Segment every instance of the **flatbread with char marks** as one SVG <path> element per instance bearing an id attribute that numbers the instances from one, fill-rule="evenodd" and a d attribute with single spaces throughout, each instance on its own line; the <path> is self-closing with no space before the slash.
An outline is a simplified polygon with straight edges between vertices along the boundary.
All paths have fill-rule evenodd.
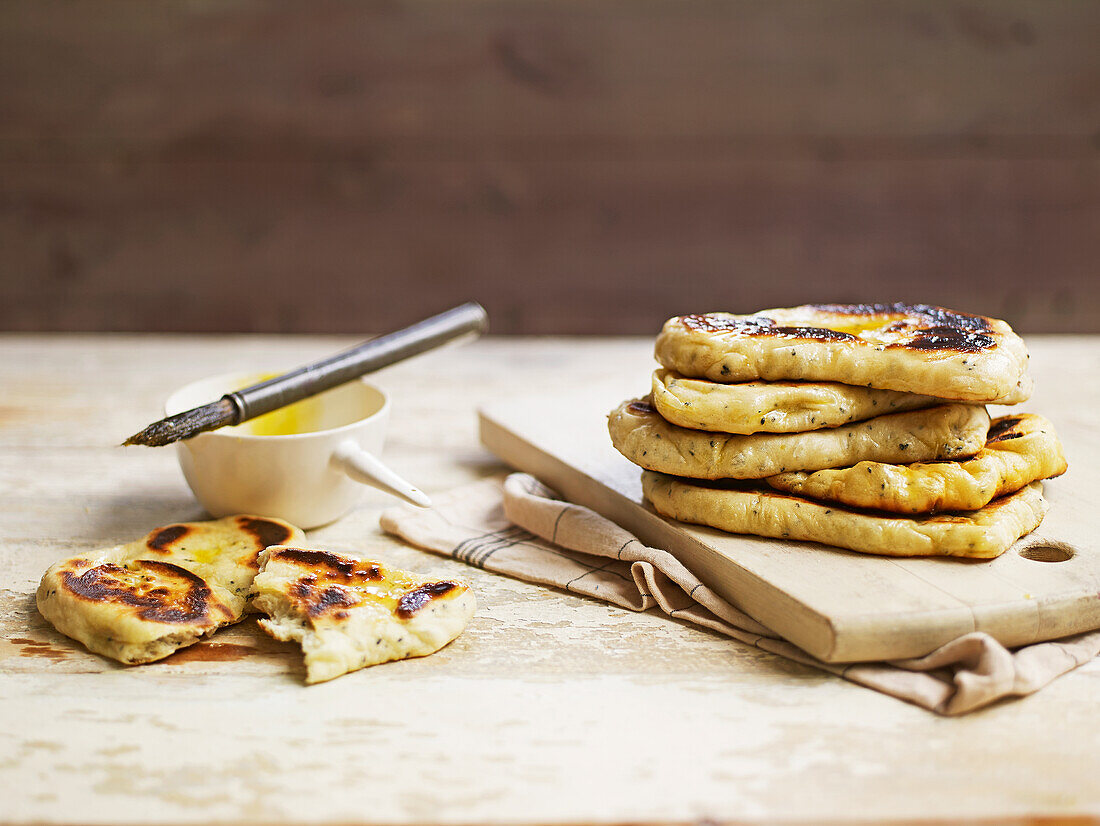
<path id="1" fill-rule="evenodd" d="M 827 381 L 927 395 L 958 401 L 1011 404 L 1027 400 L 1033 385 L 1027 373 L 1028 353 L 1022 340 L 1005 321 L 924 305 L 886 305 L 811 305 L 765 310 L 749 315 L 719 313 L 679 316 L 667 321 L 656 341 L 655 355 L 660 364 L 684 375 L 718 382 L 771 381 Z"/>
<path id="2" fill-rule="evenodd" d="M 36 595 L 39 612 L 60 632 L 84 644 L 89 650 L 131 665 L 161 659 L 222 627 L 240 620 L 259 565 L 258 556 L 268 544 L 304 539 L 303 531 L 281 520 L 240 515 L 207 522 L 178 523 L 155 529 L 141 540 L 63 560 L 46 570 Z"/>
<path id="3" fill-rule="evenodd" d="M 845 467 L 862 460 L 887 462 L 920 461 L 974 456 L 985 443 L 990 418 L 982 405 L 948 404 L 926 409 L 891 414 L 834 428 L 800 433 L 733 435 L 686 429 L 663 420 L 647 398 L 625 401 L 609 415 L 608 427 L 613 445 L 630 461 L 649 470 L 698 479 L 761 478 L 793 470 L 816 470 L 833 467 Z"/>
<path id="4" fill-rule="evenodd" d="M 822 543 L 864 553 L 891 556 L 942 556 L 987 559 L 999 556 L 1019 538 L 1039 526 L 1047 509 L 1040 482 L 1035 482 L 978 510 L 935 515 L 907 516 L 854 509 L 844 506 L 816 501 L 740 483 L 710 484 L 644 471 L 642 476 L 643 494 L 659 514 L 684 522 L 707 526 L 734 533 Z"/>
<path id="5" fill-rule="evenodd" d="M 432 580 L 373 561 L 324 550 L 293 547 L 271 547 L 263 554 L 261 571 L 253 585 L 255 606 L 268 616 L 258 624 L 275 639 L 300 642 L 305 658 L 308 683 L 322 682 L 370 665 L 434 653 L 459 635 L 474 613 L 475 600 L 468 586 L 456 580 Z"/>
<path id="6" fill-rule="evenodd" d="M 687 428 L 742 435 L 764 432 L 773 433 L 791 433 L 833 427 L 886 414 L 929 407 L 942 403 L 941 399 L 930 396 L 860 387 L 832 382 L 768 382 L 758 381 L 727 384 L 685 377 L 671 370 L 661 369 L 653 373 L 651 398 L 654 406 L 666 421 Z"/>
<path id="7" fill-rule="evenodd" d="M 774 488 L 805 497 L 903 513 L 929 513 L 938 511 L 977 510 L 996 498 L 1015 491 L 1034 481 L 1058 476 L 1065 472 L 1067 465 L 1061 444 L 1050 421 L 1036 414 L 1019 414 L 994 419 L 990 426 L 985 447 L 973 458 L 957 462 L 945 461 L 899 465 L 864 461 L 850 468 L 786 473 L 765 480 Z"/>

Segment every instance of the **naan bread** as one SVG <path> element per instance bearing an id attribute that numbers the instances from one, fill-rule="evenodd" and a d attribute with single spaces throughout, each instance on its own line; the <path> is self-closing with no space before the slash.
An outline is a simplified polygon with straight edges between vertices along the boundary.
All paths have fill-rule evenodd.
<path id="1" fill-rule="evenodd" d="M 679 476 L 704 479 L 761 478 L 793 470 L 816 470 L 833 467 L 846 467 L 863 460 L 895 463 L 974 456 L 984 446 L 990 418 L 982 405 L 948 404 L 922 410 L 891 414 L 831 429 L 785 434 L 727 435 L 683 428 L 666 422 L 647 400 L 626 401 L 610 414 L 608 426 L 613 445 L 628 459 L 643 468 Z"/>
<path id="2" fill-rule="evenodd" d="M 1034 481 L 1061 475 L 1068 468 L 1062 448 L 1051 422 L 1033 413 L 1002 417 L 992 420 L 985 447 L 969 460 L 899 465 L 864 461 L 850 468 L 781 474 L 765 480 L 774 488 L 801 496 L 902 513 L 930 513 L 938 511 L 977 510 L 997 497 L 1016 491 Z"/>
<path id="3" fill-rule="evenodd" d="M 90 650 L 128 664 L 151 662 L 241 619 L 254 577 L 259 569 L 258 556 L 267 545 L 305 539 L 303 531 L 281 520 L 240 515 L 209 522 L 180 523 L 157 528 L 141 540 L 60 561 L 46 570 L 37 593 L 38 610 L 62 633 L 84 644 Z"/>
<path id="4" fill-rule="evenodd" d="M 656 358 L 663 366 L 687 376 L 726 383 L 759 380 L 832 381 L 973 402 L 1013 404 L 1027 400 L 1033 385 L 1027 373 L 1028 355 L 1024 343 L 1004 321 L 929 306 L 928 305 L 810 305 L 761 311 L 751 315 L 716 313 L 670 318 L 656 341 Z"/>
<path id="5" fill-rule="evenodd" d="M 833 382 L 747 382 L 727 384 L 685 377 L 671 370 L 661 369 L 653 373 L 651 397 L 654 407 L 665 420 L 685 428 L 744 435 L 761 432 L 780 433 L 801 432 L 836 426 L 885 414 L 929 407 L 942 403 L 941 399 L 930 396 L 852 386 Z"/>
<path id="6" fill-rule="evenodd" d="M 456 581 L 434 581 L 369 560 L 363 560 L 325 550 L 273 546 L 264 553 L 261 572 L 254 581 L 254 605 L 269 616 L 258 623 L 275 639 L 300 642 L 304 654 L 309 684 L 325 681 L 364 667 L 393 660 L 430 655 L 460 635 L 475 611 L 475 599 L 467 586 Z"/>
<path id="7" fill-rule="evenodd" d="M 642 475 L 643 493 L 659 514 L 685 522 L 703 525 L 734 533 L 822 543 L 864 553 L 892 556 L 945 556 L 989 559 L 1000 555 L 1017 539 L 1035 529 L 1041 522 L 1047 507 L 1040 482 L 1035 482 L 976 511 L 927 516 L 901 516 L 863 512 L 768 490 L 753 489 L 741 483 L 711 486 L 647 471 Z"/>

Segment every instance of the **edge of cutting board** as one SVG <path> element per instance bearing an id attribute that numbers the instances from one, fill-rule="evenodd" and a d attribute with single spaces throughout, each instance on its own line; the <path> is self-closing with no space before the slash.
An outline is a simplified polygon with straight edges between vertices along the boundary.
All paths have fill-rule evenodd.
<path id="1" fill-rule="evenodd" d="M 591 434 L 566 434 L 576 443 L 547 445 L 545 431 L 528 423 L 546 415 L 546 406 L 524 407 L 523 400 L 513 399 L 478 410 L 481 443 L 508 464 L 541 479 L 570 501 L 588 507 L 637 535 L 644 543 L 670 550 L 705 583 L 732 604 L 815 657 L 830 664 L 919 657 L 973 630 L 988 632 L 1008 647 L 1060 637 L 1100 627 L 1100 596 L 1093 587 L 1036 594 L 1036 600 L 990 599 L 967 605 L 946 595 L 939 604 L 908 611 L 900 604 L 893 613 L 845 611 L 828 614 L 787 593 L 759 573 L 809 561 L 814 556 L 853 553 L 810 543 L 792 543 L 735 535 L 663 518 L 641 499 L 638 469 L 622 458 L 606 442 L 606 452 L 581 459 L 569 452 L 591 438 Z M 971 561 L 874 557 L 875 564 L 864 565 L 857 554 L 836 564 L 818 564 L 816 569 L 825 588 L 835 576 L 838 596 L 848 584 L 844 576 L 858 574 L 867 587 L 920 584 L 928 578 L 927 592 L 938 593 L 935 582 L 945 564 L 951 567 L 950 583 L 982 591 L 990 582 Z M 580 427 L 592 417 L 570 421 L 569 413 L 560 421 L 564 429 Z M 741 562 L 721 550 L 723 546 L 740 554 Z M 994 576 L 1002 592 L 1007 580 Z M 894 568 L 906 569 L 907 575 L 898 578 Z"/>
<path id="2" fill-rule="evenodd" d="M 523 439 L 493 419 L 490 412 L 478 410 L 481 443 L 514 468 L 537 477 L 569 501 L 587 507 L 627 529 L 648 545 L 668 549 L 705 583 L 737 607 L 786 637 L 776 625 L 786 625 L 779 617 L 799 618 L 797 638 L 786 638 L 820 659 L 824 659 L 836 650 L 836 628 L 829 619 L 782 593 L 766 593 L 761 580 L 752 572 L 732 566 L 717 552 L 669 521 L 618 491 Z"/>

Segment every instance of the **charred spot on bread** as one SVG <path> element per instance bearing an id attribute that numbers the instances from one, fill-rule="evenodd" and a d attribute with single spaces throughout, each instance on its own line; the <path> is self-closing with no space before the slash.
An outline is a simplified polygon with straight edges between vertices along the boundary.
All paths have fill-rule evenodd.
<path id="1" fill-rule="evenodd" d="M 913 332 L 907 341 L 886 345 L 892 348 L 906 348 L 919 351 L 946 350 L 961 352 L 976 352 L 996 346 L 996 339 L 986 333 L 992 330 L 990 319 L 931 305 L 895 304 L 819 304 L 807 305 L 814 310 L 835 315 L 872 320 L 881 320 L 886 331 L 897 333 Z M 747 336 L 853 343 L 862 341 L 858 336 L 840 330 L 814 326 L 781 326 L 766 315 L 738 317 L 718 314 L 680 316 L 681 323 L 689 329 L 704 332 L 732 332 Z"/>
<path id="2" fill-rule="evenodd" d="M 402 619 L 410 619 L 433 599 L 446 595 L 458 587 L 456 583 L 448 581 L 441 581 L 425 584 L 403 594 L 398 600 L 395 614 Z"/>
<path id="3" fill-rule="evenodd" d="M 318 586 L 315 576 L 306 576 L 297 581 L 291 590 L 291 594 L 310 619 L 315 619 L 327 613 L 331 614 L 338 619 L 347 617 L 345 610 L 359 604 L 362 600 L 346 588 L 339 585 Z"/>
<path id="4" fill-rule="evenodd" d="M 856 337 L 848 333 L 815 326 L 777 326 L 774 320 L 763 316 L 740 318 L 709 314 L 705 315 L 690 315 L 681 317 L 682 324 L 690 329 L 707 332 L 734 332 L 749 336 L 767 336 L 791 339 L 806 339 L 822 341 L 859 341 Z"/>
<path id="5" fill-rule="evenodd" d="M 905 342 L 887 345 L 891 348 L 903 348 L 928 351 L 935 350 L 949 350 L 959 352 L 978 352 L 996 346 L 995 338 L 980 332 L 945 326 L 934 326 L 921 329 Z"/>
<path id="6" fill-rule="evenodd" d="M 156 529 L 147 541 L 146 544 L 149 549 L 160 552 L 167 552 L 173 544 L 177 542 L 191 532 L 191 528 L 186 525 L 178 524 L 163 527 Z"/>
<path id="7" fill-rule="evenodd" d="M 821 311 L 843 315 L 870 317 L 900 317 L 911 316 L 920 318 L 931 326 L 941 326 L 976 331 L 988 331 L 992 329 L 989 318 L 957 311 L 933 305 L 920 304 L 910 305 L 898 302 L 890 304 L 813 304 L 808 306 Z"/>
<path id="8" fill-rule="evenodd" d="M 214 623 L 210 613 L 214 608 L 230 617 L 232 612 L 212 597 L 211 589 L 202 578 L 183 568 L 170 563 L 152 560 L 136 560 L 129 568 L 110 562 L 95 566 L 78 575 L 71 571 L 63 571 L 61 577 L 64 587 L 78 598 L 93 603 L 111 603 L 134 607 L 140 619 L 163 623 Z"/>
<path id="9" fill-rule="evenodd" d="M 1005 441 L 1017 438 L 1021 438 L 1024 434 L 1017 429 L 1022 420 L 1022 417 L 1003 417 L 992 421 L 987 438 L 987 443 L 992 442 Z"/>
<path id="10" fill-rule="evenodd" d="M 323 568 L 327 570 L 327 576 L 340 578 L 349 582 L 380 581 L 383 577 L 380 566 L 376 563 L 351 559 L 327 551 L 309 550 L 293 548 L 283 548 L 273 553 L 273 558 L 310 568 Z"/>
<path id="11" fill-rule="evenodd" d="M 806 326 L 775 326 L 761 334 L 776 336 L 789 339 L 806 339 L 820 341 L 858 341 L 857 337 L 845 332 L 818 327 Z"/>
<path id="12" fill-rule="evenodd" d="M 395 615 L 402 619 L 409 620 L 433 599 L 447 594 L 459 587 L 456 582 L 444 581 L 425 583 L 401 593 L 400 579 L 392 583 L 382 571 L 379 563 L 355 561 L 329 552 L 297 549 L 281 549 L 275 553 L 269 561 L 290 562 L 307 566 L 312 571 L 296 579 L 285 592 L 312 621 L 327 614 L 334 619 L 346 618 L 345 610 L 361 604 L 365 598 L 376 600 L 391 607 Z M 372 584 L 382 582 L 381 586 Z"/>
<path id="13" fill-rule="evenodd" d="M 252 561 L 255 564 L 260 551 L 269 546 L 282 544 L 291 537 L 292 531 L 287 525 L 270 520 L 256 517 L 241 516 L 237 518 L 237 523 L 240 528 L 250 534 L 256 539 L 258 547 Z"/>

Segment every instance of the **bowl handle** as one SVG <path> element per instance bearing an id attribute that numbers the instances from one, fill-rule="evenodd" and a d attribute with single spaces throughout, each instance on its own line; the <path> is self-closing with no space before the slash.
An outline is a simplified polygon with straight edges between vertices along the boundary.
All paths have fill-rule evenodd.
<path id="1" fill-rule="evenodd" d="M 430 507 L 431 501 L 423 492 L 400 477 L 352 439 L 347 439 L 340 443 L 332 455 L 338 465 L 349 477 L 358 482 L 375 487 L 420 507 Z"/>

